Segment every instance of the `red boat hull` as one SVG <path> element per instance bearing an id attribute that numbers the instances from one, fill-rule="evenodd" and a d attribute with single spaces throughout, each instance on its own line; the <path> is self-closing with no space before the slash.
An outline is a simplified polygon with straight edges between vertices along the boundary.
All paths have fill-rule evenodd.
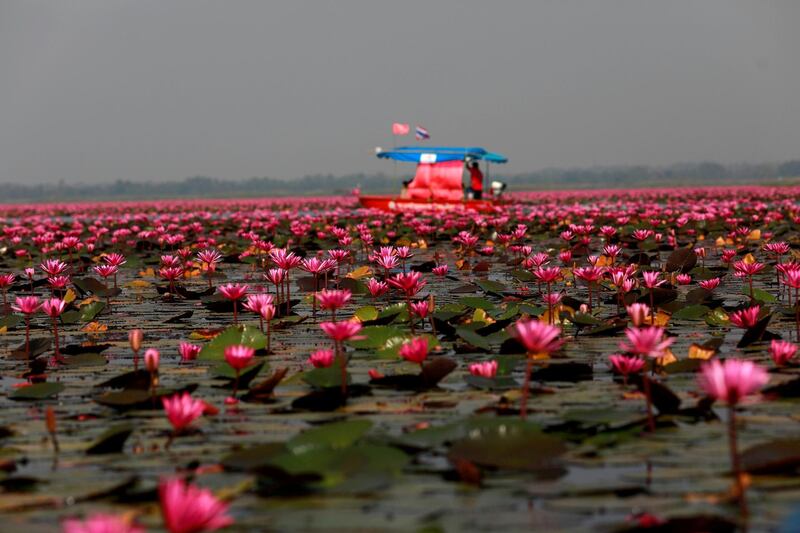
<path id="1" fill-rule="evenodd" d="M 359 201 L 363 207 L 392 212 L 441 211 L 463 211 L 494 212 L 501 203 L 493 200 L 472 200 L 450 201 L 437 200 L 433 201 L 403 198 L 390 196 L 360 196 Z"/>

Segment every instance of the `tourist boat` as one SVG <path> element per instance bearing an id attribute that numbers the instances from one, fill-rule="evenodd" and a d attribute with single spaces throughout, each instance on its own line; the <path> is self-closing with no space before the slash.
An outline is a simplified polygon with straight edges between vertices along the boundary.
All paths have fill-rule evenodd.
<path id="1" fill-rule="evenodd" d="M 484 193 L 491 197 L 478 200 L 465 198 L 463 184 L 464 162 L 481 161 L 485 162 L 484 183 L 489 182 L 489 163 L 505 163 L 509 160 L 505 156 L 477 147 L 435 147 L 407 146 L 385 151 L 379 149 L 375 152 L 379 158 L 402 162 L 411 162 L 417 164 L 415 176 L 408 185 L 407 193 L 403 195 L 363 195 L 358 198 L 363 207 L 393 212 L 418 211 L 428 210 L 493 212 L 501 205 L 508 202 L 500 198 L 501 190 L 496 187 L 484 188 Z"/>

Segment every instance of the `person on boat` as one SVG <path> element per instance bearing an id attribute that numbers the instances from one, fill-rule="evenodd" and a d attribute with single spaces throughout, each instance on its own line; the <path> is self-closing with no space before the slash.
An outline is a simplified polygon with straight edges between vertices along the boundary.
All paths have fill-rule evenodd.
<path id="1" fill-rule="evenodd" d="M 482 199 L 483 183 L 484 176 L 479 167 L 479 163 L 477 161 L 473 161 L 467 164 L 470 175 L 470 186 L 468 189 L 468 197 L 478 200 Z"/>
<path id="2" fill-rule="evenodd" d="M 402 187 L 401 191 L 400 196 L 401 199 L 405 199 L 410 198 L 409 186 L 412 180 L 406 180 L 402 182 Z"/>

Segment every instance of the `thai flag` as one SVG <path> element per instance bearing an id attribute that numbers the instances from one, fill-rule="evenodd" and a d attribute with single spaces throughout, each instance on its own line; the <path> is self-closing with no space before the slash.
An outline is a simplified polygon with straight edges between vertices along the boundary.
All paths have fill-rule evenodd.
<path id="1" fill-rule="evenodd" d="M 424 128 L 421 126 L 417 125 L 415 129 L 415 138 L 419 141 L 429 139 L 430 137 L 428 130 Z"/>

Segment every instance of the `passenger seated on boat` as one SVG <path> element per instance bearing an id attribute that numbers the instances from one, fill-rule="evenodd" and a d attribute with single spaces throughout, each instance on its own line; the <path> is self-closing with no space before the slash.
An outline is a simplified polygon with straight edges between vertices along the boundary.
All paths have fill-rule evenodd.
<path id="1" fill-rule="evenodd" d="M 502 195 L 508 185 L 504 182 L 498 181 L 492 181 L 490 187 L 491 193 L 493 198 L 498 198 Z"/>
<path id="2" fill-rule="evenodd" d="M 409 184 L 410 184 L 412 180 L 407 180 L 402 182 L 402 187 L 400 195 L 401 200 L 402 199 L 407 199 L 411 197 L 409 190 Z"/>

